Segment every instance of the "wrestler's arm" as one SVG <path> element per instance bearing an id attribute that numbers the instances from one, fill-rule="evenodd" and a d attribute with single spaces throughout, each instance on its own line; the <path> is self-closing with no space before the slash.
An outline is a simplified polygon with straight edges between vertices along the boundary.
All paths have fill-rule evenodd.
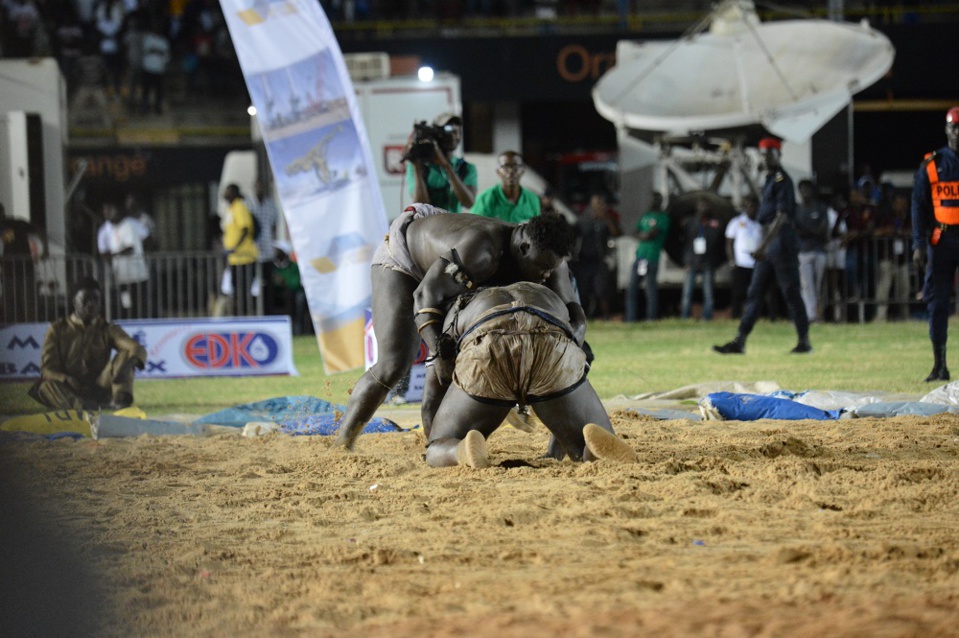
<path id="1" fill-rule="evenodd" d="M 586 324 L 586 315 L 573 290 L 567 263 L 564 261 L 561 266 L 554 271 L 544 284 L 561 298 L 565 304 L 570 316 L 570 325 L 573 331 L 573 335 L 577 345 L 582 346 L 585 340 Z"/>
<path id="2" fill-rule="evenodd" d="M 421 337 L 427 345 L 432 356 L 452 360 L 451 353 L 441 351 L 440 339 L 447 307 L 456 297 L 489 278 L 495 270 L 492 266 L 493 259 L 489 251 L 471 250 L 469 246 L 459 246 L 436 259 L 414 292 L 414 319 Z"/>

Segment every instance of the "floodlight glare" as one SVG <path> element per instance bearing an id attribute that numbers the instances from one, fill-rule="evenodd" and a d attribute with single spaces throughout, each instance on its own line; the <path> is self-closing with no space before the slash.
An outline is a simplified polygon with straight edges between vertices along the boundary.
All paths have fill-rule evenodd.
<path id="1" fill-rule="evenodd" d="M 423 66 L 418 69 L 417 75 L 419 80 L 423 82 L 431 82 L 434 76 L 434 71 L 431 67 L 427 66 Z"/>
<path id="2" fill-rule="evenodd" d="M 256 116 L 257 112 L 256 106 L 250 105 L 247 110 L 247 112 L 252 118 L 252 116 Z"/>

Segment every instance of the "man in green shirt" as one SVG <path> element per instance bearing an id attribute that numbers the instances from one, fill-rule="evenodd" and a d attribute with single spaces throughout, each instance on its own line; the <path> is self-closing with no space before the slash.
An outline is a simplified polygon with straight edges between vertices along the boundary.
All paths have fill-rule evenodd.
<path id="1" fill-rule="evenodd" d="M 507 151 L 499 155 L 497 173 L 502 183 L 480 192 L 470 212 L 512 223 L 521 223 L 540 215 L 540 197 L 533 192 L 520 186 L 520 180 L 525 170 L 522 156 L 516 151 Z"/>
<path id="2" fill-rule="evenodd" d="M 640 282 L 645 278 L 646 304 L 646 320 L 658 320 L 658 284 L 657 279 L 660 255 L 669 230 L 670 219 L 667 213 L 662 210 L 662 195 L 656 191 L 652 195 L 650 209 L 639 218 L 635 230 L 639 242 L 627 292 L 626 307 L 626 322 L 634 322 L 638 320 L 638 299 Z"/>
<path id="3" fill-rule="evenodd" d="M 443 148 L 434 138 L 427 141 L 433 148 L 431 158 L 413 157 L 406 162 L 406 178 L 409 192 L 412 198 L 412 203 L 426 203 L 451 212 L 460 212 L 463 207 L 469 208 L 473 206 L 477 190 L 478 180 L 476 167 L 462 158 L 454 157 L 453 153 L 458 146 L 462 137 L 462 120 L 459 116 L 449 113 L 443 113 L 434 120 L 433 125 L 442 128 L 446 133 Z M 411 155 L 410 150 L 415 140 L 411 139 L 406 152 L 407 157 Z"/>

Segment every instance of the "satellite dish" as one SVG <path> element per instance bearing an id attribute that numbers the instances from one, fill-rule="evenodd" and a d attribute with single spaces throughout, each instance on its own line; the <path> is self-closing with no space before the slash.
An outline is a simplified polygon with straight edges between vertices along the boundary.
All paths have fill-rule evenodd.
<path id="1" fill-rule="evenodd" d="M 705 131 L 762 125 L 770 132 L 791 142 L 804 142 L 851 101 L 852 95 L 870 86 L 891 68 L 895 49 L 884 35 L 866 25 L 811 19 L 760 23 L 751 0 L 726 0 L 689 35 L 677 40 L 662 42 L 618 42 L 617 63 L 593 88 L 593 100 L 598 112 L 619 127 L 681 135 Z"/>

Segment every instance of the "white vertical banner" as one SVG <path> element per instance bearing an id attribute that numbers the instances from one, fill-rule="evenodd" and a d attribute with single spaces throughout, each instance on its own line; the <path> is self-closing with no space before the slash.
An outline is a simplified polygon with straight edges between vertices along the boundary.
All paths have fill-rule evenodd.
<path id="1" fill-rule="evenodd" d="M 364 310 L 371 305 L 370 266 L 372 255 L 387 230 L 387 218 L 365 129 L 355 98 L 355 92 L 332 28 L 317 0 L 220 0 L 233 43 L 253 102 L 293 244 L 326 373 L 340 372 L 364 366 Z"/>

